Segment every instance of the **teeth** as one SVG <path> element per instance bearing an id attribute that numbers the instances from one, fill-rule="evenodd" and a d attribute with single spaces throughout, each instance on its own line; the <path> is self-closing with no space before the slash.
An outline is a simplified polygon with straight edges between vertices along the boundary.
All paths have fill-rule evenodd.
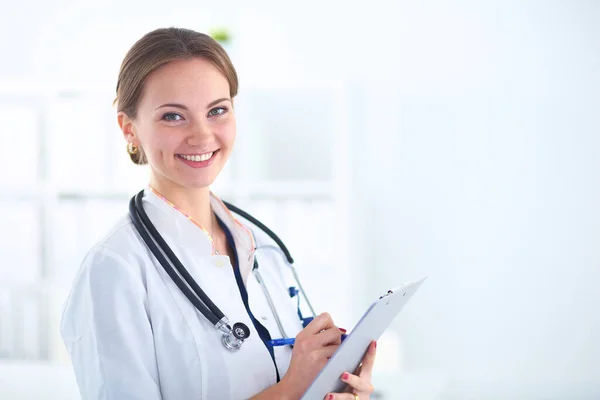
<path id="1" fill-rule="evenodd" d="M 200 155 L 180 155 L 180 157 L 190 161 L 198 162 L 205 161 L 211 158 L 214 153 L 215 152 L 210 152 L 212 153 L 208 153 Z"/>

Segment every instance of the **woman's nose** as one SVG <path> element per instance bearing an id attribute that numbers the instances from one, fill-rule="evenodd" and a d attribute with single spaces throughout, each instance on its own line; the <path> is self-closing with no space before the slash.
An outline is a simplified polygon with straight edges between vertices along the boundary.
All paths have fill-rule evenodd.
<path id="1" fill-rule="evenodd" d="M 205 122 L 201 121 L 195 123 L 192 127 L 190 135 L 187 140 L 195 144 L 201 144 L 208 141 L 212 141 L 214 136 L 212 131 L 209 125 Z"/>

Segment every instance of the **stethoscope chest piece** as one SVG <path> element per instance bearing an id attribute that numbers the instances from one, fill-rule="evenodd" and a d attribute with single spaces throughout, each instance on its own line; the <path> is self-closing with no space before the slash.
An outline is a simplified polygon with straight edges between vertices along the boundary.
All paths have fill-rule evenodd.
<path id="1" fill-rule="evenodd" d="M 228 332 L 223 333 L 222 338 L 222 342 L 225 347 L 226 348 L 231 351 L 235 351 L 239 350 L 244 341 L 250 336 L 250 330 L 246 324 L 240 322 L 236 322 L 233 326 Z"/>

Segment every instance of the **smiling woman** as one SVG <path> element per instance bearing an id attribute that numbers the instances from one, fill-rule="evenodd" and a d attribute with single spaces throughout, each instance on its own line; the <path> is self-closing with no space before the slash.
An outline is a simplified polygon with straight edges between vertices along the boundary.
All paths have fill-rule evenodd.
<path id="1" fill-rule="evenodd" d="M 237 74 L 227 54 L 219 44 L 208 36 L 187 30 L 159 29 L 145 35 L 131 48 L 123 61 L 117 83 L 117 97 L 114 101 L 118 104 L 119 122 L 129 144 L 129 151 L 132 161 L 137 164 L 147 164 L 147 149 L 133 133 L 131 123 L 136 120 L 140 111 L 150 112 L 141 108 L 154 106 L 153 113 L 162 112 L 162 120 L 172 122 L 186 120 L 183 116 L 171 110 L 176 109 L 185 112 L 195 109 L 208 108 L 208 116 L 214 117 L 228 111 L 227 107 L 210 109 L 218 104 L 228 102 L 232 107 L 232 99 L 237 95 L 238 85 Z M 199 121 L 188 121 L 187 127 L 196 128 Z M 197 92 L 199 87 L 205 90 L 205 83 L 209 84 L 211 91 Z M 177 99 L 172 98 L 176 94 L 181 97 Z M 205 100 L 207 104 L 197 104 Z M 147 96 L 143 96 L 145 87 Z M 235 125 L 231 128 L 235 133 Z"/>
<path id="2" fill-rule="evenodd" d="M 127 112 L 128 106 L 119 106 L 118 121 L 127 141 L 130 145 L 132 160 L 139 163 L 147 161 L 151 166 L 151 186 L 162 193 L 169 189 L 164 186 L 175 184 L 182 187 L 201 188 L 209 186 L 215 179 L 224 166 L 231 152 L 235 137 L 236 127 L 232 104 L 232 97 L 228 80 L 213 63 L 203 58 L 197 57 L 188 59 L 174 60 L 157 68 L 147 75 L 144 85 L 143 95 L 133 104 L 135 111 Z"/>
<path id="3" fill-rule="evenodd" d="M 82 397 L 86 399 L 143 399 L 147 400 L 212 399 L 299 399 L 341 343 L 341 332 L 328 314 L 321 314 L 305 325 L 300 311 L 290 296 L 291 276 L 289 266 L 279 254 L 256 256 L 257 250 L 276 246 L 276 241 L 255 232 L 249 222 L 237 220 L 209 189 L 227 162 L 236 139 L 236 121 L 233 104 L 238 88 L 237 75 L 228 56 L 218 43 L 207 35 L 184 29 L 171 28 L 152 31 L 135 43 L 123 61 L 117 84 L 117 119 L 127 144 L 127 150 L 133 163 L 149 165 L 150 185 L 135 198 L 134 209 L 144 211 L 124 218 L 88 252 L 77 275 L 63 314 L 61 335 L 71 356 Z M 329 399 L 368 399 L 373 389 L 369 380 L 376 350 L 373 345 L 358 374 L 346 373 L 339 378 L 347 383 L 347 393 L 328 394 Z M 194 298 L 163 263 L 161 254 L 178 261 L 177 270 L 198 296 Z M 273 348 L 270 336 L 295 336 L 295 345 Z M 149 240 L 143 228 L 152 226 L 164 241 L 164 245 L 154 236 Z M 257 269 L 259 257 L 261 261 L 261 275 L 250 273 Z M 224 315 L 236 322 L 232 328 Z"/>

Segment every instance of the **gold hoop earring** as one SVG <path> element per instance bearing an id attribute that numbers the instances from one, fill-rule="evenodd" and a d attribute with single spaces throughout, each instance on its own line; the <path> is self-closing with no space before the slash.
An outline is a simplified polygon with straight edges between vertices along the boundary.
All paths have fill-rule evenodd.
<path id="1" fill-rule="evenodd" d="M 138 147 L 134 146 L 132 142 L 129 142 L 127 145 L 127 150 L 130 155 L 134 155 L 138 153 L 139 149 Z"/>

